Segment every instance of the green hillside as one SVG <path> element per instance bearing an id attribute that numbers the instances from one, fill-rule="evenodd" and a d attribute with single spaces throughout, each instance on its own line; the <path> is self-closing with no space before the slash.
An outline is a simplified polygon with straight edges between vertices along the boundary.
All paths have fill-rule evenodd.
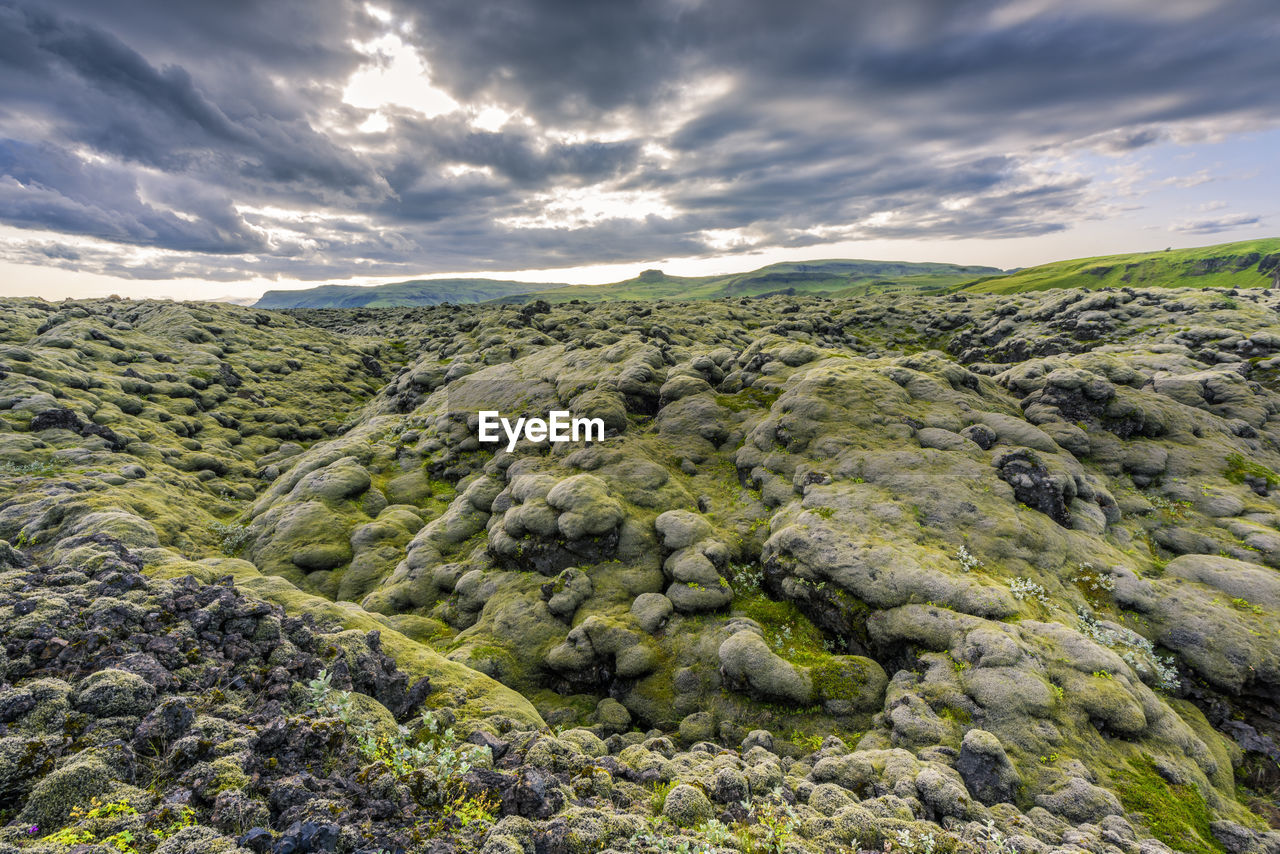
<path id="1" fill-rule="evenodd" d="M 300 290 L 274 290 L 265 292 L 254 307 L 275 309 L 296 308 L 346 308 L 438 305 L 446 302 L 455 304 L 487 302 L 511 295 L 557 287 L 553 284 L 477 279 L 440 279 L 436 280 L 415 280 L 379 286 L 352 286 L 328 285 Z"/>
<path id="2" fill-rule="evenodd" d="M 606 285 L 567 286 L 502 298 L 500 302 L 525 302 L 535 298 L 555 303 L 578 299 L 590 302 L 621 300 L 702 300 L 787 293 L 827 296 L 852 296 L 897 289 L 916 291 L 942 290 L 973 279 L 975 275 L 1000 274 L 997 268 L 936 263 L 916 263 L 849 260 L 818 260 L 800 263 L 779 263 L 744 273 L 698 277 L 670 276 L 659 270 L 648 270 L 636 278 Z"/>
<path id="3" fill-rule="evenodd" d="M 1059 288 L 1148 287 L 1268 287 L 1280 280 L 1280 237 L 1195 248 L 1095 257 L 1055 262 L 1005 274 L 999 268 L 938 263 L 919 263 L 832 259 L 770 265 L 748 272 L 695 277 L 669 275 L 660 270 L 646 270 L 635 278 L 603 285 L 573 285 L 476 279 L 416 280 L 370 287 L 329 285 L 302 290 L 268 290 L 256 304 L 258 308 L 339 308 L 417 306 L 478 303 L 524 303 L 537 299 L 558 303 L 579 300 L 590 302 L 629 300 L 698 300 L 790 294 L 846 298 L 896 291 L 927 294 L 955 291 L 1011 293 Z"/>
<path id="4" fill-rule="evenodd" d="M 980 279 L 962 289 L 970 292 L 1009 293 L 1044 290 L 1053 288 L 1154 287 L 1268 287 L 1280 280 L 1280 237 L 1194 248 L 1096 257 L 1056 262 L 1025 269 L 1006 275 Z"/>
<path id="5" fill-rule="evenodd" d="M 858 296 L 887 290 L 938 291 L 971 281 L 977 276 L 1000 274 L 999 268 L 946 264 L 840 260 L 821 260 L 802 263 L 780 263 L 749 272 L 705 277 L 669 276 L 658 270 L 649 270 L 634 279 L 603 285 L 571 285 L 471 279 L 418 280 L 370 287 L 329 285 L 302 290 L 267 291 L 254 307 L 271 309 L 384 307 L 491 302 L 524 303 L 536 298 L 551 302 L 665 299 L 670 300 L 700 300 L 782 293 L 796 293 L 829 296 Z"/>

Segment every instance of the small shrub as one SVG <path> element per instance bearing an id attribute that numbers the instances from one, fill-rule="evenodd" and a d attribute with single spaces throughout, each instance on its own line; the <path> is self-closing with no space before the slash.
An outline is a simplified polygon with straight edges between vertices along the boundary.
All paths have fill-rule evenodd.
<path id="1" fill-rule="evenodd" d="M 742 564 L 735 564 L 730 567 L 732 579 L 732 586 L 735 594 L 742 596 L 758 595 L 762 593 L 764 578 L 764 573 L 761 567 Z"/>
<path id="2" fill-rule="evenodd" d="M 964 572 L 969 572 L 974 569 L 982 567 L 983 563 L 973 555 L 969 551 L 965 545 L 961 545 L 955 556 L 956 561 L 958 562 Z"/>
<path id="3" fill-rule="evenodd" d="M 493 796 L 487 793 L 482 793 L 473 797 L 459 795 L 448 805 L 448 812 L 455 815 L 463 828 L 476 824 L 485 825 L 493 823 L 500 804 Z"/>
<path id="4" fill-rule="evenodd" d="M 1102 626 L 1092 614 L 1082 609 L 1078 611 L 1078 628 L 1081 633 L 1102 645 L 1111 648 L 1147 682 L 1154 682 L 1156 686 L 1164 690 L 1172 690 L 1180 686 L 1180 677 L 1172 657 L 1158 655 L 1151 641 L 1127 628 L 1112 629 Z"/>
<path id="5" fill-rule="evenodd" d="M 937 849 L 937 842 L 932 832 L 916 837 L 909 828 L 903 828 L 896 831 L 895 837 L 898 850 L 915 854 L 933 854 Z"/>
<path id="6" fill-rule="evenodd" d="M 0 477 L 11 476 L 15 477 L 19 476 L 48 477 L 57 475 L 65 471 L 68 466 L 61 460 L 50 458 L 50 459 L 23 464 L 19 464 L 12 462 L 0 462 Z"/>
<path id="7" fill-rule="evenodd" d="M 1264 611 L 1260 606 L 1254 605 L 1244 598 L 1241 597 L 1231 598 L 1231 604 L 1233 608 L 1243 611 L 1249 611 L 1260 616 Z"/>
<path id="8" fill-rule="evenodd" d="M 1034 599 L 1046 607 L 1050 605 L 1050 599 L 1047 590 L 1042 586 L 1028 579 L 1020 577 L 1012 580 L 1009 584 L 1012 595 L 1020 601 Z"/>
<path id="9" fill-rule="evenodd" d="M 330 673 L 323 671 L 307 684 L 312 711 L 331 715 L 341 721 L 354 738 L 357 748 L 367 759 L 382 765 L 398 778 L 411 778 L 433 792 L 438 803 L 446 804 L 455 796 L 454 789 L 462 777 L 487 754 L 487 748 L 463 744 L 451 728 L 441 729 L 439 720 L 429 710 L 422 713 L 419 740 L 413 740 L 407 727 L 399 726 L 393 736 L 379 736 L 368 722 L 356 718 L 350 692 L 333 690 Z"/>
<path id="10" fill-rule="evenodd" d="M 238 555 L 253 537 L 245 526 L 239 524 L 214 522 L 210 526 L 209 531 L 219 538 L 220 551 L 229 556 Z"/>
<path id="11" fill-rule="evenodd" d="M 677 783 L 669 781 L 655 784 L 650 799 L 650 806 L 652 814 L 656 816 L 660 814 L 666 801 L 666 799 L 671 790 Z"/>
<path id="12" fill-rule="evenodd" d="M 1090 563 L 1081 563 L 1071 580 L 1081 591 L 1091 606 L 1096 608 L 1102 606 L 1106 600 L 1107 595 L 1114 592 L 1116 583 L 1114 577 L 1109 573 L 1105 573 L 1095 568 Z"/>

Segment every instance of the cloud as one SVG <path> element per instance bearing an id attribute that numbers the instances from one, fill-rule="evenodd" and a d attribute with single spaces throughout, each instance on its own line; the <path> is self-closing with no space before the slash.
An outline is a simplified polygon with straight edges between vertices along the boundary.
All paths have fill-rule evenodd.
<path id="1" fill-rule="evenodd" d="M 1103 171 L 1081 171 L 1072 155 L 1098 151 L 1109 158 L 1230 129 L 1272 126 L 1280 117 L 1278 26 L 1267 0 L 1083 0 L 1070 4 L 1017 0 L 904 0 L 891 4 L 852 4 L 838 0 L 652 0 L 584 4 L 570 0 L 384 0 L 377 15 L 356 0 L 118 0 L 0 0 L 0 224 L 31 231 L 30 240 L 10 239 L 3 257 L 125 276 L 332 278 L 604 263 L 869 238 L 1002 238 L 1052 233 L 1114 211 L 1115 181 Z M 422 99 L 362 92 L 359 107 L 342 99 L 352 77 L 378 61 L 370 44 L 415 49 L 443 108 L 425 115 L 406 106 Z M 1261 221 L 1231 217 L 1180 224 L 1185 233 L 1208 234 Z"/>
<path id="2" fill-rule="evenodd" d="M 1188 221 L 1174 224 L 1172 230 L 1183 233 L 1201 235 L 1210 235 L 1262 223 L 1262 216 L 1241 214 L 1217 218 Z"/>

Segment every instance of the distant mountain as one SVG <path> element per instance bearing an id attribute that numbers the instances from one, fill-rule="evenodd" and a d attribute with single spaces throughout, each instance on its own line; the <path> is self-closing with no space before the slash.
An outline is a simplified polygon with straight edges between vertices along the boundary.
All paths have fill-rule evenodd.
<path id="1" fill-rule="evenodd" d="M 271 309 L 382 307 L 496 302 L 522 304 L 538 299 L 556 303 L 578 300 L 593 302 L 623 300 L 699 300 L 793 294 L 844 298 L 888 291 L 935 293 L 958 291 L 1009 293 L 1057 288 L 1148 287 L 1253 287 L 1280 286 L 1280 237 L 1194 248 L 1077 259 L 1008 271 L 994 267 L 948 264 L 834 259 L 775 264 L 747 272 L 701 277 L 670 276 L 660 270 L 647 270 L 634 278 L 605 285 L 575 285 L 478 279 L 431 279 L 368 287 L 328 285 L 302 290 L 268 290 L 254 307 Z"/>
<path id="2" fill-rule="evenodd" d="M 817 260 L 800 263 L 780 263 L 743 273 L 698 277 L 669 276 L 659 270 L 649 270 L 630 280 L 600 286 L 563 286 L 543 291 L 503 298 L 501 302 L 526 302 L 536 298 L 556 303 L 576 299 L 590 301 L 667 299 L 672 300 L 703 300 L 739 297 L 756 297 L 777 294 L 803 294 L 825 296 L 850 296 L 895 289 L 928 292 L 947 288 L 980 276 L 1001 274 L 999 268 L 938 263 L 918 263 L 851 260 Z"/>
<path id="3" fill-rule="evenodd" d="M 1261 287 L 1280 286 L 1280 237 L 1193 248 L 1087 258 L 1056 262 L 1023 269 L 1004 275 L 984 278 L 967 284 L 963 289 L 976 292 L 1007 293 L 1043 290 L 1053 288 L 1152 287 Z"/>
<path id="4" fill-rule="evenodd" d="M 430 280 L 415 280 L 378 286 L 358 286 L 326 285 L 308 289 L 267 291 L 254 306 L 258 308 L 282 309 L 291 308 L 340 308 L 438 305 L 446 302 L 455 304 L 487 302 L 511 295 L 560 287 L 556 284 L 518 282 L 483 279 L 434 279 Z"/>
<path id="5" fill-rule="evenodd" d="M 418 280 L 371 287 L 327 285 L 310 289 L 266 292 L 255 308 L 334 308 L 432 305 L 448 302 L 457 304 L 484 302 L 522 303 L 541 298 L 550 302 L 660 299 L 677 300 L 698 300 L 786 293 L 851 296 L 889 289 L 940 290 L 978 277 L 1002 273 L 998 268 L 947 264 L 843 260 L 822 260 L 799 263 L 779 263 L 749 272 L 705 277 L 668 276 L 660 270 L 646 270 L 636 278 L 605 285 L 573 285 L 469 279 Z"/>

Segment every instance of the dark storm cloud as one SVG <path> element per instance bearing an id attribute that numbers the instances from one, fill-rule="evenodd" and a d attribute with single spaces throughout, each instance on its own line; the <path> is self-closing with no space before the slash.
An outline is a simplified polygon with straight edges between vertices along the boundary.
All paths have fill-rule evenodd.
<path id="1" fill-rule="evenodd" d="M 1051 115 L 1082 104 L 1090 109 L 1071 118 L 1074 128 L 1113 127 L 1119 112 L 1125 124 L 1219 111 L 1251 103 L 1275 104 L 1270 81 L 1278 65 L 1270 46 L 1278 33 L 1274 5 L 1264 0 L 1205 0 L 1184 3 L 1148 0 L 1040 4 L 1048 10 L 1025 20 L 1008 16 L 1028 4 L 993 0 L 910 0 L 890 4 L 821 0 L 786 4 L 770 0 L 642 0 L 638 2 L 581 4 L 572 0 L 509 0 L 497 5 L 466 0 L 393 0 L 394 7 L 414 17 L 416 38 L 441 77 L 466 98 L 489 95 L 546 116 L 596 119 L 601 111 L 664 104 L 666 95 L 704 74 L 728 72 L 737 78 L 741 103 L 821 95 L 833 106 L 874 120 L 884 111 L 911 114 L 923 103 L 950 108 L 917 118 L 963 127 L 980 126 L 994 115 L 1014 122 L 1022 111 Z"/>
<path id="2" fill-rule="evenodd" d="M 66 236 L 10 241 L 2 257 L 136 277 L 274 275 L 305 278 L 584 264 L 706 253 L 710 232 L 733 232 L 750 247 L 810 245 L 844 237 L 1005 237 L 1052 232 L 1097 215 L 1099 189 L 1087 178 L 1054 169 L 1055 158 L 1083 149 L 1121 153 L 1164 141 L 1183 123 L 1273 124 L 1280 115 L 1277 15 L 1265 0 L 1077 0 L 901 0 L 892 4 L 833 0 L 642 0 L 584 3 L 573 0 L 384 0 L 390 23 L 354 0 L 0 0 L 0 224 Z M 369 58 L 358 45 L 397 32 L 418 50 L 434 81 L 467 109 L 430 118 L 399 107 L 386 111 L 386 130 L 357 130 L 369 114 L 341 101 L 346 82 Z M 583 188 L 667 205 L 662 216 L 572 210 Z M 501 105 L 516 116 L 503 127 L 482 129 L 469 122 L 467 108 Z M 1183 225 L 1201 235 L 1249 223 L 1239 217 Z M 128 247 L 165 249 L 141 266 Z M 90 236 L 122 247 L 67 243 Z"/>
<path id="3" fill-rule="evenodd" d="M 133 175 L 123 169 L 87 168 L 83 162 L 52 146 L 36 146 L 0 140 L 0 204 L 7 224 L 97 237 L 123 243 L 209 253 L 242 253 L 260 251 L 265 245 L 259 235 L 247 229 L 226 199 L 199 199 L 189 206 L 189 218 L 179 217 L 169 210 L 159 209 L 143 201 Z"/>
<path id="4" fill-rule="evenodd" d="M 520 186 L 542 185 L 553 179 L 567 179 L 584 182 L 607 179 L 635 167 L 640 146 L 634 141 L 612 143 L 547 141 L 531 130 L 517 127 L 495 131 L 477 130 L 460 118 L 447 116 L 428 120 L 401 115 L 396 123 L 394 133 L 402 157 L 422 169 L 442 161 L 476 167 L 488 167 Z"/>
<path id="5" fill-rule="evenodd" d="M 112 33 L 44 9 L 0 4 L 0 43 L 14 46 L 0 93 L 8 113 L 22 112 L 53 125 L 65 144 L 85 146 L 93 152 L 169 172 L 199 174 L 225 185 L 265 183 L 276 189 L 310 189 L 313 197 L 323 196 L 323 190 L 372 183 L 376 177 L 348 152 L 314 130 L 298 110 L 265 110 L 263 105 L 232 97 L 218 105 L 200 87 L 186 68 L 175 64 L 158 67 Z"/>

